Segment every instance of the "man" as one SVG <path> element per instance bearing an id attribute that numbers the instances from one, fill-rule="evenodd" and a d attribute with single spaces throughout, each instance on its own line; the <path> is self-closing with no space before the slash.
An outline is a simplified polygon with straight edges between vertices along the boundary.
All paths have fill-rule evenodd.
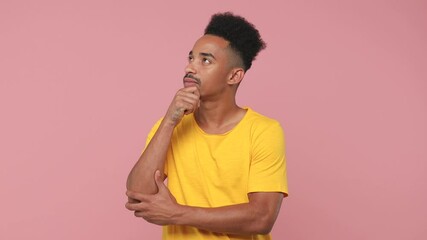
<path id="1" fill-rule="evenodd" d="M 127 194 L 129 201 L 125 207 L 134 212 L 135 216 L 144 218 L 148 222 L 164 226 L 162 239 L 271 239 L 270 232 L 279 212 L 282 200 L 287 194 L 285 155 L 283 131 L 278 122 L 262 115 L 249 108 L 240 108 L 235 101 L 236 90 L 259 51 L 265 48 L 265 44 L 254 26 L 241 17 L 228 13 L 213 15 L 202 37 L 197 40 L 193 48 L 189 53 L 188 62 L 183 80 L 184 87 L 177 92 L 164 117 L 154 126 L 149 135 L 145 150 L 131 171 L 127 181 Z M 168 178 L 168 187 L 162 182 Z"/>

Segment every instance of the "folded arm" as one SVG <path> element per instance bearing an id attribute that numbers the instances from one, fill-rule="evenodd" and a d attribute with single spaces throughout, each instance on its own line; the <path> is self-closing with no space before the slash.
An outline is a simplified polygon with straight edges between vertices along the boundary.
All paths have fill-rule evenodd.
<path id="1" fill-rule="evenodd" d="M 138 203 L 127 203 L 126 208 L 135 212 L 135 216 L 143 218 L 149 222 L 159 225 L 187 225 L 213 232 L 225 233 L 242 235 L 255 234 L 266 234 L 270 232 L 278 215 L 283 197 L 283 193 L 273 192 L 257 192 L 248 194 L 249 202 L 245 203 L 221 207 L 211 208 L 207 208 L 187 206 L 178 204 L 163 182 L 160 173 L 156 171 L 155 178 L 155 182 L 159 190 L 157 194 L 151 195 L 128 191 L 127 194 L 130 198 L 138 200 Z"/>
<path id="2" fill-rule="evenodd" d="M 183 207 L 183 216 L 177 220 L 178 224 L 188 225 L 214 232 L 237 234 L 268 234 L 271 230 L 278 215 L 283 197 L 282 193 L 249 193 L 249 203 L 240 204 L 222 207 L 214 208 Z"/>

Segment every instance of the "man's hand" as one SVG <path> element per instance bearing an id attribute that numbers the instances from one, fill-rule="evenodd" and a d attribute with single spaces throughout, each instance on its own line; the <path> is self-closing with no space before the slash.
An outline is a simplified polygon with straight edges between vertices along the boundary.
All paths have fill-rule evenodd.
<path id="1" fill-rule="evenodd" d="M 180 206 L 175 199 L 163 182 L 159 169 L 155 173 L 155 182 L 158 188 L 158 193 L 153 195 L 136 193 L 138 192 L 127 191 L 126 194 L 129 198 L 135 200 L 135 202 L 129 202 L 125 205 L 128 210 L 134 211 L 135 216 L 144 218 L 148 222 L 159 225 L 163 225 L 174 224 L 174 220 L 180 213 Z"/>
<path id="2" fill-rule="evenodd" d="M 181 88 L 176 94 L 172 102 L 169 107 L 164 119 L 170 121 L 175 126 L 180 122 L 184 114 L 189 114 L 195 112 L 199 105 L 200 99 L 200 95 L 199 90 L 197 86 L 190 86 L 192 87 Z"/>

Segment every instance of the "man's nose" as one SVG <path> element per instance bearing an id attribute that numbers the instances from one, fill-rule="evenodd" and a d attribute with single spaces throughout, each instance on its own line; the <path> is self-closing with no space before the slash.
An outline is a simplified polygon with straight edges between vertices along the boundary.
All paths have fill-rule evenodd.
<path id="1" fill-rule="evenodd" d="M 190 73 L 195 74 L 196 72 L 196 70 L 193 64 L 194 63 L 190 61 L 185 68 L 185 73 Z"/>

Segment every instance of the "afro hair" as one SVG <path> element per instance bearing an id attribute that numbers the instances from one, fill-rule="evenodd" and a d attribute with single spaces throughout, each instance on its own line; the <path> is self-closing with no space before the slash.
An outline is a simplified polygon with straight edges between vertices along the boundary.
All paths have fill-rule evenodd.
<path id="1" fill-rule="evenodd" d="M 240 16 L 233 15 L 233 13 L 229 12 L 219 13 L 213 15 L 209 23 L 205 29 L 204 34 L 215 35 L 223 38 L 229 42 L 232 49 L 239 55 L 243 62 L 244 66 L 244 70 L 247 71 L 252 66 L 252 62 L 260 51 L 266 47 L 266 43 L 262 40 L 260 35 L 258 31 L 253 24 L 249 23 L 246 19 Z"/>

